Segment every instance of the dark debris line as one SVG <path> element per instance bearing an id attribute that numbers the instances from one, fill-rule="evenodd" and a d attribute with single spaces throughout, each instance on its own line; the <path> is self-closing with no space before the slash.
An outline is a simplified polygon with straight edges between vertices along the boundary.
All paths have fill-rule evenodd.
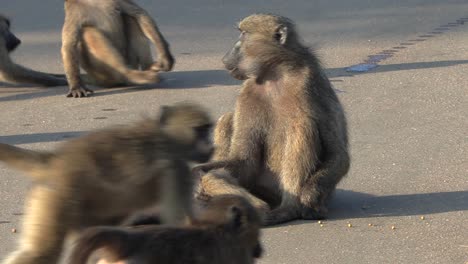
<path id="1" fill-rule="evenodd" d="M 457 19 L 456 22 L 451 22 L 437 27 L 431 30 L 427 33 L 419 36 L 415 39 L 408 40 L 405 42 L 403 42 L 389 50 L 384 50 L 374 55 L 369 55 L 367 59 L 362 63 L 350 66 L 344 69 L 348 72 L 366 72 L 371 70 L 377 67 L 379 63 L 391 57 L 397 53 L 401 50 L 414 45 L 418 43 L 437 36 L 441 35 L 455 27 L 468 23 L 468 17 L 462 17 L 464 18 Z"/>

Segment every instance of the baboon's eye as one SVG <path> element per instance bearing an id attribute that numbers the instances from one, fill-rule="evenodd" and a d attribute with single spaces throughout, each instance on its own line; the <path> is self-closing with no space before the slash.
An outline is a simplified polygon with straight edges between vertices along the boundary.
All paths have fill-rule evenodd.
<path id="1" fill-rule="evenodd" d="M 276 33 L 275 33 L 274 37 L 277 42 L 278 40 L 278 43 L 281 39 L 282 38 L 282 34 L 278 32 Z"/>
<path id="2" fill-rule="evenodd" d="M 239 37 L 240 40 L 243 40 L 247 34 L 247 32 L 245 31 L 241 31 L 241 33 Z"/>

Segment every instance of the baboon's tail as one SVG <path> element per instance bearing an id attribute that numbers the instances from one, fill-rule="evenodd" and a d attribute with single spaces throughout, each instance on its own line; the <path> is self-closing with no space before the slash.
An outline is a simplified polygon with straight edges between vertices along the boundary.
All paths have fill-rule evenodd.
<path id="1" fill-rule="evenodd" d="M 74 246 L 69 262 L 71 264 L 85 264 L 92 253 L 97 249 L 102 248 L 106 251 L 103 257 L 110 258 L 108 261 L 115 262 L 122 259 L 128 258 L 138 243 L 138 241 L 132 241 L 130 233 L 125 230 L 114 227 L 92 227 L 85 230 Z"/>
<path id="2" fill-rule="evenodd" d="M 40 167 L 47 164 L 53 155 L 52 153 L 41 152 L 19 148 L 11 145 L 0 143 L 0 160 L 13 167 L 19 170 L 26 172 L 31 172 L 36 170 Z M 30 176 L 37 177 L 41 174 L 30 173 Z"/>

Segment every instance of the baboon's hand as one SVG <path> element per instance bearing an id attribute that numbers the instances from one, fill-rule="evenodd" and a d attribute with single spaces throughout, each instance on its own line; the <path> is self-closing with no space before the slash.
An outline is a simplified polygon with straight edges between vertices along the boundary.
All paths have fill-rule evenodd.
<path id="1" fill-rule="evenodd" d="M 90 94 L 94 93 L 93 91 L 85 87 L 80 87 L 82 86 L 78 87 L 70 88 L 69 93 L 68 91 L 67 97 L 72 97 L 76 98 L 87 97 L 89 93 Z"/>
<path id="2" fill-rule="evenodd" d="M 191 171 L 193 176 L 198 177 L 200 177 L 207 173 L 210 170 L 203 164 L 195 166 L 194 166 Z"/>
<path id="3" fill-rule="evenodd" d="M 210 162 L 197 165 L 192 168 L 192 175 L 197 176 L 201 176 L 211 171 L 212 170 L 218 169 L 225 168 L 229 170 L 231 163 L 228 161 L 212 161 L 214 162 Z"/>
<path id="4" fill-rule="evenodd" d="M 173 67 L 175 61 L 173 57 L 170 54 L 166 56 L 161 56 L 161 58 L 159 58 L 157 62 L 156 62 L 151 66 L 151 70 L 156 71 L 171 71 Z"/>

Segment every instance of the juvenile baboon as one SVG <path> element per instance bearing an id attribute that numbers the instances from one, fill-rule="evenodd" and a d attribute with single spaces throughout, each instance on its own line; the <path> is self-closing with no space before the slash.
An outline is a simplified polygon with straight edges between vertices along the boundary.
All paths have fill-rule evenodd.
<path id="1" fill-rule="evenodd" d="M 190 225 L 181 227 L 152 225 L 132 227 L 92 227 L 85 231 L 78 241 L 70 257 L 70 264 L 87 264 L 90 256 L 99 249 L 97 259 L 105 259 L 105 263 L 140 263 L 203 264 L 250 264 L 255 262 L 255 258 L 259 258 L 263 252 L 260 242 L 260 233 L 261 221 L 254 207 L 240 196 L 222 195 L 214 198 L 202 212 Z"/>
<path id="2" fill-rule="evenodd" d="M 9 19 L 0 14 L 0 81 L 18 84 L 30 84 L 44 86 L 57 86 L 66 85 L 67 83 L 65 79 L 54 76 L 51 74 L 35 71 L 14 63 L 10 58 L 9 53 L 15 50 L 22 42 L 10 31 L 11 24 Z"/>
<path id="3" fill-rule="evenodd" d="M 181 224 L 192 217 L 192 178 L 186 161 L 205 162 L 210 158 L 213 147 L 208 135 L 212 122 L 205 110 L 196 105 L 184 103 L 173 106 L 163 107 L 159 119 L 147 119 L 132 125 L 108 128 L 71 140 L 53 152 L 42 152 L 27 150 L 0 143 L 0 160 L 29 174 L 36 182 L 27 200 L 20 247 L 3 263 L 14 264 L 46 264 L 56 263 L 62 249 L 65 238 L 88 226 L 118 224 L 132 213 L 148 208 L 160 202 L 162 210 L 161 216 L 165 223 Z"/>
<path id="4" fill-rule="evenodd" d="M 193 170 L 197 173 L 210 172 L 201 178 L 200 195 L 209 197 L 217 194 L 228 193 L 244 195 L 258 207 L 265 207 L 257 197 L 269 202 L 270 206 L 275 207 L 265 215 L 265 225 L 272 225 L 296 219 L 319 219 L 324 217 L 327 211 L 326 203 L 338 183 L 347 172 L 350 165 L 346 119 L 343 109 L 315 54 L 301 43 L 293 22 L 285 17 L 266 14 L 255 14 L 244 19 L 239 23 L 240 38 L 232 50 L 224 56 L 223 62 L 233 77 L 244 81 L 234 112 L 224 115 L 218 122 L 214 132 L 216 151 L 212 161 Z M 224 168 L 220 172 L 217 168 Z"/>
<path id="5" fill-rule="evenodd" d="M 62 54 L 66 76 L 69 83 L 69 90 L 68 97 L 81 97 L 93 92 L 86 87 L 80 76 L 80 66 L 86 71 L 91 82 L 97 85 L 106 87 L 139 84 L 158 83 L 158 71 L 168 71 L 172 69 L 174 61 L 169 49 L 169 45 L 160 32 L 155 22 L 146 11 L 131 0 L 65 0 L 65 20 L 62 32 Z M 155 45 L 158 53 L 158 61 L 153 63 L 149 40 Z"/>

